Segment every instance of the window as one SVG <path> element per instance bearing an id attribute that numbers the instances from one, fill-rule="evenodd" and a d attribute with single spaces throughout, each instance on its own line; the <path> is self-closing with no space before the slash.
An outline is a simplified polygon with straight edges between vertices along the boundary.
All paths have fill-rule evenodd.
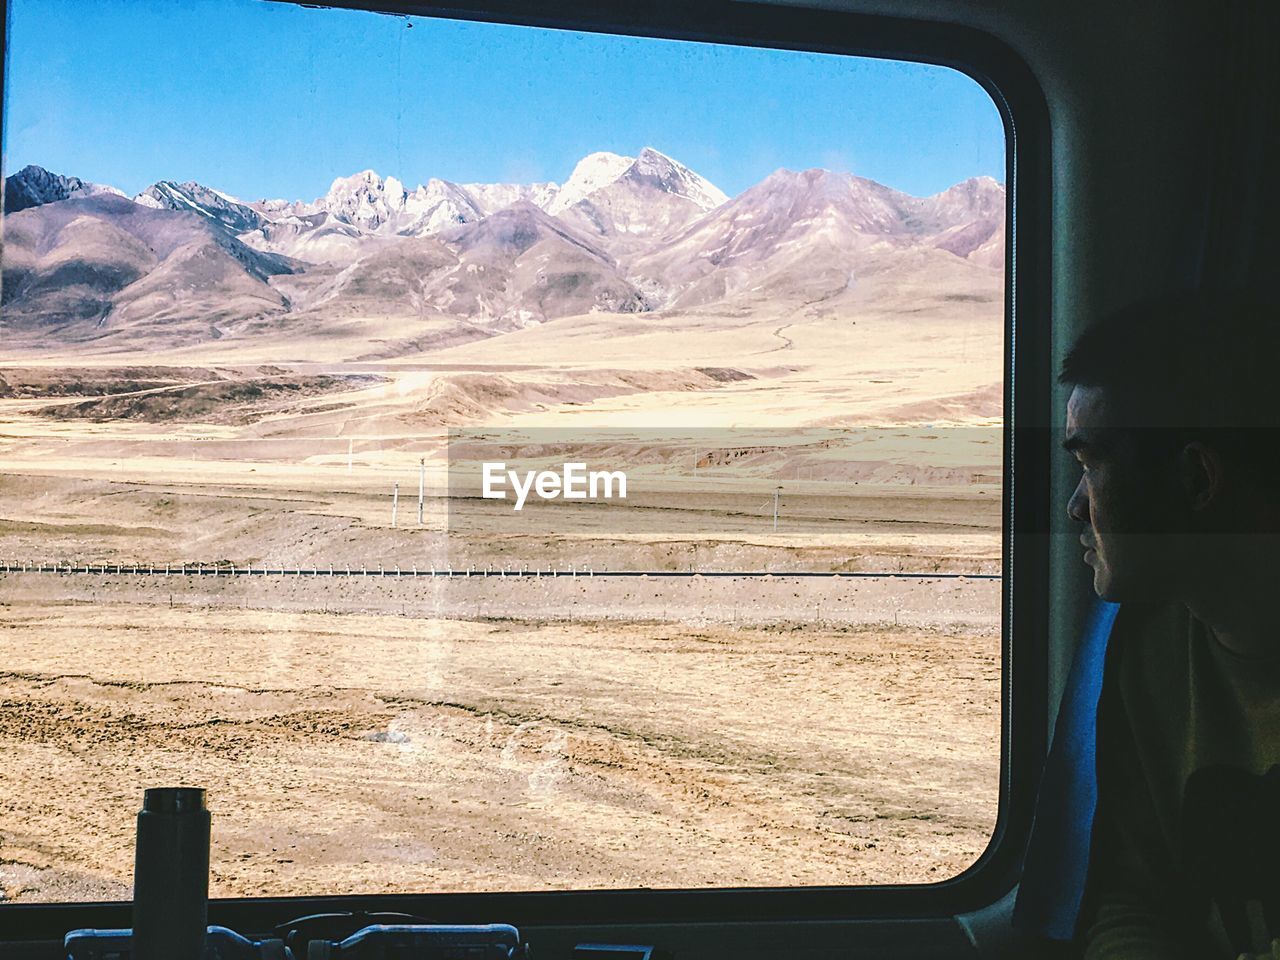
<path id="1" fill-rule="evenodd" d="M 145 785 L 205 785 L 215 817 L 214 897 L 505 891 L 814 887 L 936 883 L 964 873 L 989 844 L 999 816 L 1008 550 L 1006 148 L 1000 111 L 977 82 L 948 67 L 811 52 L 373 14 L 239 0 L 210 6 L 133 1 L 92 10 L 57 0 L 14 0 L 5 124 L 6 185 L 0 405 L 4 450 L 0 513 L 6 769 L 0 891 L 10 903 L 122 900 L 130 893 L 132 818 Z"/>

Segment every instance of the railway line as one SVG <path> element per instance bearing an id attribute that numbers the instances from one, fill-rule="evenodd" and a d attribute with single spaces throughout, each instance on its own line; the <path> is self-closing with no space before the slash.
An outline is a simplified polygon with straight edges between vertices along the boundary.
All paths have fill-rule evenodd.
<path id="1" fill-rule="evenodd" d="M 29 573 L 60 575 L 189 577 L 338 577 L 455 578 L 486 577 L 490 578 L 593 577 L 629 578 L 804 578 L 930 580 L 1001 580 L 1001 574 L 978 574 L 946 572 L 784 571 L 751 570 L 737 571 L 610 570 L 587 567 L 470 567 L 334 565 L 293 568 L 216 563 L 154 564 L 79 564 L 7 560 L 0 562 L 0 574 Z"/>

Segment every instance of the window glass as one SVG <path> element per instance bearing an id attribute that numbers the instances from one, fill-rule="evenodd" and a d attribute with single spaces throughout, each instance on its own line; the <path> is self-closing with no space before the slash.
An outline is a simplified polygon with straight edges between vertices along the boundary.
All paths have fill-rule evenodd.
<path id="1" fill-rule="evenodd" d="M 128 899 L 135 815 L 145 786 L 203 785 L 213 812 L 212 896 L 616 888 L 690 888 L 929 882 L 959 874 L 985 849 L 996 820 L 1000 754 L 1005 145 L 997 110 L 975 82 L 950 69 L 891 61 L 383 15 L 240 0 L 10 0 L 0 381 L 0 896 L 5 903 Z"/>

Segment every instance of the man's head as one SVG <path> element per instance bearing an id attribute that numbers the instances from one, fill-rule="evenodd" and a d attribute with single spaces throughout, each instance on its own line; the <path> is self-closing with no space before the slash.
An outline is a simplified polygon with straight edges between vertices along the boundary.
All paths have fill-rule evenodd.
<path id="1" fill-rule="evenodd" d="M 1079 339 L 1064 361 L 1060 381 L 1073 387 L 1068 403 L 1065 446 L 1082 463 L 1082 476 L 1068 504 L 1068 514 L 1083 525 L 1081 542 L 1094 573 L 1094 589 L 1107 600 L 1184 599 L 1208 579 L 1230 576 L 1243 538 L 1275 528 L 1280 504 L 1280 433 L 1274 424 L 1280 413 L 1280 311 L 1240 300 L 1189 298 L 1137 304 L 1094 326 Z"/>

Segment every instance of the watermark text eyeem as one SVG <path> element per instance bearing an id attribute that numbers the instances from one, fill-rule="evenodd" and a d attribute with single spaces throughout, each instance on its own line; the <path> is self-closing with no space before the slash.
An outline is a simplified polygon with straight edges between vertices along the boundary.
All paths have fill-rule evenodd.
<path id="1" fill-rule="evenodd" d="M 590 471 L 583 462 L 564 463 L 561 471 L 547 470 L 521 472 L 507 469 L 505 462 L 483 462 L 482 467 L 482 497 L 492 499 L 508 499 L 508 486 L 514 495 L 514 511 L 521 511 L 530 493 L 543 500 L 566 499 L 625 499 L 627 495 L 627 477 L 624 471 Z"/>

